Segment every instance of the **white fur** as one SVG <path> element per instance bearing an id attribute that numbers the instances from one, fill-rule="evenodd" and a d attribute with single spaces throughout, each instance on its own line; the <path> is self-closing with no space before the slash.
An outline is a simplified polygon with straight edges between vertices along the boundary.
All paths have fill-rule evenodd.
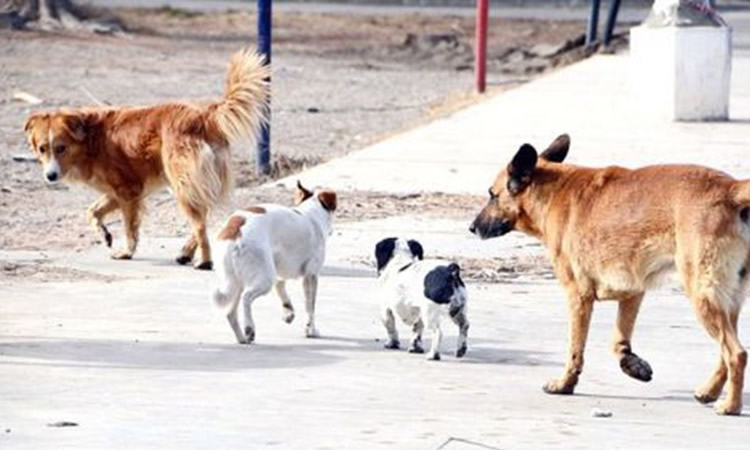
<path id="1" fill-rule="evenodd" d="M 421 337 L 424 327 L 430 330 L 432 338 L 431 347 L 427 355 L 427 360 L 440 360 L 439 350 L 442 337 L 440 325 L 442 317 L 449 316 L 450 309 L 456 309 L 460 312 L 451 318 L 459 327 L 459 334 L 457 342 L 457 356 L 461 357 L 466 350 L 467 333 L 469 325 L 467 317 L 467 293 L 464 287 L 457 288 L 449 304 L 438 304 L 424 296 L 424 281 L 427 274 L 436 267 L 449 265 L 450 262 L 439 260 L 418 260 L 412 254 L 405 239 L 398 239 L 392 257 L 379 275 L 381 286 L 382 303 L 381 318 L 388 334 L 387 348 L 398 348 L 400 344 L 395 324 L 395 316 L 400 317 L 403 322 L 412 328 L 412 337 L 409 352 L 421 353 Z"/>
<path id="2" fill-rule="evenodd" d="M 252 342 L 255 336 L 255 325 L 252 319 L 251 306 L 255 298 L 267 294 L 273 287 L 282 302 L 283 310 L 282 318 L 289 324 L 294 318 L 294 310 L 285 288 L 286 280 L 302 278 L 308 317 L 306 328 L 306 337 L 315 337 L 319 335 L 314 322 L 314 315 L 318 278 L 324 262 L 327 237 L 332 233 L 332 213 L 323 207 L 317 193 L 295 208 L 268 204 L 260 205 L 266 213 L 256 213 L 239 210 L 231 215 L 244 217 L 245 222 L 240 229 L 241 235 L 235 240 L 221 240 L 214 246 L 216 269 L 218 281 L 213 297 L 217 306 L 225 309 L 229 323 L 239 343 L 243 344 Z M 241 299 L 243 306 L 243 329 L 237 320 L 237 310 Z"/>

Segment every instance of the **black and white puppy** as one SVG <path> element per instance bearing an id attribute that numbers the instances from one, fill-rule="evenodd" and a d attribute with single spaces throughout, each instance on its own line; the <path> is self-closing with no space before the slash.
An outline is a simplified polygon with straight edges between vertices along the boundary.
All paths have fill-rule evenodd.
<path id="1" fill-rule="evenodd" d="M 467 294 L 465 286 L 460 277 L 460 270 L 457 264 L 441 260 L 423 260 L 423 247 L 417 241 L 391 237 L 381 241 L 376 245 L 375 252 L 379 280 L 382 288 L 382 319 L 388 335 L 386 349 L 398 349 L 400 345 L 394 316 L 398 315 L 404 323 L 412 327 L 413 333 L 408 352 L 417 353 L 425 353 L 422 344 L 422 333 L 426 325 L 432 334 L 431 347 L 426 359 L 440 360 L 439 349 L 442 337 L 440 326 L 441 317 L 448 314 L 459 329 L 456 356 L 461 358 L 466 352 L 469 323 L 466 316 L 467 310 Z"/>

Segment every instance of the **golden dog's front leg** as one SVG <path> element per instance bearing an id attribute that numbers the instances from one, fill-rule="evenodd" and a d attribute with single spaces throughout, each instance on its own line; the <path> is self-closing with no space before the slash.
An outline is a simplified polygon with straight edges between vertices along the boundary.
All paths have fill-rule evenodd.
<path id="1" fill-rule="evenodd" d="M 618 304 L 618 313 L 614 333 L 614 339 L 613 350 L 620 363 L 621 370 L 630 377 L 646 382 L 651 380 L 653 372 L 648 362 L 634 353 L 633 354 L 631 341 L 636 319 L 644 294 L 640 293 L 621 299 Z"/>
<path id="2" fill-rule="evenodd" d="M 584 360 L 584 353 L 593 307 L 594 299 L 593 295 L 581 295 L 575 287 L 570 287 L 568 291 L 569 329 L 569 340 L 568 361 L 561 377 L 547 382 L 542 389 L 548 394 L 572 394 L 582 371 Z"/>
<path id="3" fill-rule="evenodd" d="M 112 254 L 112 259 L 127 260 L 131 259 L 136 249 L 138 241 L 141 211 L 141 207 L 140 200 L 136 200 L 119 205 L 123 215 L 126 243 L 126 248 L 117 251 Z"/>
<path id="4" fill-rule="evenodd" d="M 112 247 L 113 237 L 103 222 L 104 218 L 110 213 L 119 208 L 117 201 L 113 198 L 106 194 L 104 194 L 87 209 L 87 219 L 89 224 L 94 228 L 96 232 L 101 234 L 107 246 L 108 247 Z"/>

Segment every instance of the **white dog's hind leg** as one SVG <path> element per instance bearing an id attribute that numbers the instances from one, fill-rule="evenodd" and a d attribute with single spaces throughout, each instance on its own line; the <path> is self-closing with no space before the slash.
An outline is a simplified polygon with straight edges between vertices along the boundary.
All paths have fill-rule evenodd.
<path id="1" fill-rule="evenodd" d="M 382 312 L 381 317 L 383 324 L 386 329 L 388 337 L 388 340 L 384 346 L 387 349 L 400 349 L 400 344 L 395 322 L 395 317 L 391 308 L 383 308 Z"/>
<path id="2" fill-rule="evenodd" d="M 282 305 L 282 317 L 283 321 L 289 324 L 294 320 L 295 316 L 294 309 L 289 296 L 286 290 L 284 280 L 280 280 L 275 283 L 274 289 L 276 293 L 281 301 Z"/>
<path id="3" fill-rule="evenodd" d="M 243 335 L 247 344 L 251 343 L 255 340 L 256 328 L 252 316 L 252 303 L 257 298 L 268 293 L 271 289 L 270 285 L 265 286 L 261 285 L 261 286 L 245 289 L 242 294 L 243 316 Z"/>
<path id="4" fill-rule="evenodd" d="M 307 337 L 312 338 L 319 337 L 319 333 L 315 326 L 314 318 L 316 297 L 318 282 L 318 275 L 309 275 L 304 277 L 303 281 L 303 285 L 306 301 L 306 310 L 308 317 L 308 321 L 306 325 L 305 332 Z"/>

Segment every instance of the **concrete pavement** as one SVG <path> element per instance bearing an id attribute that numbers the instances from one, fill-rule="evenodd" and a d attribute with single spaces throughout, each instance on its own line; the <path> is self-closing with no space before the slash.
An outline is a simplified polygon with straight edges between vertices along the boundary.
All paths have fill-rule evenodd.
<path id="1" fill-rule="evenodd" d="M 608 347 L 616 305 L 606 302 L 597 307 L 586 353 L 586 367 L 575 396 L 559 397 L 543 394 L 540 385 L 560 372 L 565 359 L 566 313 L 560 289 L 554 281 L 532 274 L 501 284 L 470 283 L 470 348 L 465 360 L 452 357 L 455 329 L 446 323 L 443 362 L 426 362 L 419 356 L 383 350 L 376 286 L 370 256 L 374 242 L 388 234 L 408 234 L 421 240 L 429 255 L 495 258 L 543 253 L 536 242 L 518 235 L 481 243 L 466 233 L 468 218 L 425 219 L 417 210 L 401 217 L 337 224 L 320 289 L 318 323 L 323 336 L 315 340 L 303 338 L 301 289 L 289 289 L 299 316 L 292 326 L 281 323 L 279 301 L 271 296 L 256 301 L 257 344 L 246 347 L 234 345 L 229 327 L 209 302 L 212 275 L 169 263 L 180 242 L 173 239 L 145 239 L 135 262 L 112 262 L 103 247 L 76 254 L 0 251 L 0 261 L 31 261 L 85 275 L 83 281 L 38 283 L 33 278 L 0 283 L 0 449 L 131 448 L 437 449 L 514 448 L 746 448 L 750 435 L 747 413 L 739 418 L 718 417 L 692 399 L 692 390 L 707 378 L 715 363 L 717 347 L 697 323 L 687 301 L 672 283 L 647 297 L 637 327 L 633 348 L 654 367 L 654 380 L 646 385 L 623 376 Z M 590 165 L 615 164 L 634 166 L 656 162 L 694 162 L 718 167 L 740 177 L 750 177 L 750 60 L 742 54 L 735 59 L 730 123 L 676 124 L 645 122 L 628 105 L 627 56 L 598 56 L 436 122 L 302 174 L 304 182 L 340 188 L 344 202 L 347 190 L 484 193 L 499 167 L 527 140 L 542 148 L 559 132 L 569 132 L 573 139 L 570 161 Z M 750 343 L 750 320 L 745 314 L 740 321 L 741 339 Z M 611 418 L 592 418 L 594 407 L 613 412 Z"/>

